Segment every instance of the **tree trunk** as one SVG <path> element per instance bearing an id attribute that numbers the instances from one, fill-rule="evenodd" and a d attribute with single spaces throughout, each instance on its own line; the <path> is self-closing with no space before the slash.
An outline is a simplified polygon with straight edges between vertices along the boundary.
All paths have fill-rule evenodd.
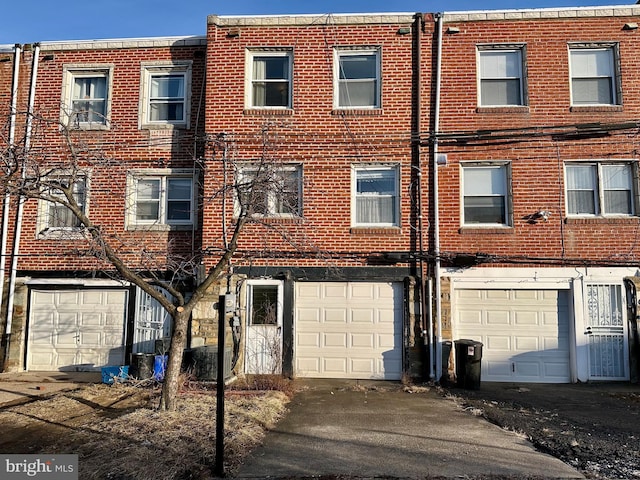
<path id="1" fill-rule="evenodd" d="M 184 311 L 178 311 L 173 318 L 174 323 L 169 354 L 162 391 L 160 406 L 160 410 L 173 411 L 176 409 L 176 400 L 180 384 L 179 379 L 184 351 L 186 344 L 189 319 L 189 314 Z"/>

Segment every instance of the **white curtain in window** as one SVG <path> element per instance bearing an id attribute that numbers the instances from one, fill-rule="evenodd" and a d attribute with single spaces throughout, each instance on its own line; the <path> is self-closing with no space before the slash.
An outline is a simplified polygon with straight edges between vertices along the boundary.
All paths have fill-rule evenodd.
<path id="1" fill-rule="evenodd" d="M 267 59 L 263 57 L 257 57 L 253 59 L 253 106 L 266 106 L 266 86 L 264 80 L 266 76 Z"/>
<path id="2" fill-rule="evenodd" d="M 396 174 L 395 170 L 368 170 L 357 172 L 357 181 L 356 216 L 357 223 L 368 224 L 396 224 Z"/>
<path id="3" fill-rule="evenodd" d="M 602 165 L 602 174 L 604 210 L 604 214 L 632 214 L 632 180 L 631 167 L 628 165 Z"/>
<path id="4" fill-rule="evenodd" d="M 573 165 L 566 168 L 567 195 L 568 213 L 573 214 L 596 214 L 597 181 L 595 165 Z"/>

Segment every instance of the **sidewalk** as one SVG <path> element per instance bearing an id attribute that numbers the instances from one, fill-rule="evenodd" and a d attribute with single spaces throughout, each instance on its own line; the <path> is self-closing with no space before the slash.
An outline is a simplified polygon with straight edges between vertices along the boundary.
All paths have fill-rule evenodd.
<path id="1" fill-rule="evenodd" d="M 434 391 L 413 394 L 402 391 L 399 385 L 386 382 L 380 385 L 330 380 L 304 381 L 307 389 L 294 396 L 288 415 L 266 436 L 264 445 L 256 450 L 239 470 L 237 478 L 253 478 L 324 475 L 350 475 L 364 477 L 423 478 L 427 476 L 467 478 L 472 475 L 511 475 L 517 478 L 532 476 L 539 478 L 584 478 L 581 474 L 559 460 L 536 451 L 526 440 L 459 409 L 453 401 L 443 398 Z"/>

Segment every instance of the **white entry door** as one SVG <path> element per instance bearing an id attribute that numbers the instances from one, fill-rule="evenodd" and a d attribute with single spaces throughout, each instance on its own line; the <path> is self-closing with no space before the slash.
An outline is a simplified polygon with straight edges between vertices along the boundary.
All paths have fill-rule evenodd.
<path id="1" fill-rule="evenodd" d="M 247 286 L 247 329 L 245 349 L 245 374 L 282 374 L 282 331 L 283 297 L 283 282 L 276 280 L 249 280 Z"/>
<path id="2" fill-rule="evenodd" d="M 622 285 L 587 284 L 587 312 L 585 333 L 588 337 L 589 367 L 589 375 L 592 380 L 623 380 L 628 378 L 626 330 L 625 307 L 623 303 Z"/>

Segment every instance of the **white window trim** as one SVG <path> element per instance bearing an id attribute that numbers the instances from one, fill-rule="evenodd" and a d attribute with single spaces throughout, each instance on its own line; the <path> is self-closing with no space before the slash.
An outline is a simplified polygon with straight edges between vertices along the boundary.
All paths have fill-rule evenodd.
<path id="1" fill-rule="evenodd" d="M 638 179 L 639 172 L 637 163 L 631 160 L 624 161 L 595 160 L 569 161 L 564 163 L 564 194 L 565 200 L 564 205 L 567 218 L 626 218 L 637 217 L 640 209 L 640 191 Z M 609 165 L 623 165 L 631 167 L 631 213 L 627 214 L 619 213 L 603 213 L 604 195 L 604 191 L 602 183 L 602 167 Z M 594 214 L 586 213 L 570 213 L 569 208 L 567 191 L 568 185 L 567 178 L 567 167 L 570 166 L 596 166 L 596 174 L 597 202 Z"/>
<path id="2" fill-rule="evenodd" d="M 336 110 L 367 110 L 365 109 L 376 110 L 382 108 L 382 94 L 381 47 L 335 47 L 333 53 L 333 108 Z M 351 55 L 363 55 L 364 54 L 375 55 L 376 61 L 376 80 L 375 105 L 354 106 L 340 105 L 340 57 Z"/>
<path id="3" fill-rule="evenodd" d="M 245 108 L 257 110 L 289 110 L 293 108 L 293 53 L 292 49 L 283 48 L 281 49 L 266 49 L 252 48 L 246 49 L 245 58 Z M 278 57 L 286 57 L 289 59 L 288 80 L 289 85 L 287 106 L 266 106 L 254 105 L 253 98 L 253 60 L 255 56 Z"/>
<path id="4" fill-rule="evenodd" d="M 523 107 L 528 105 L 527 79 L 526 56 L 526 44 L 491 44 L 489 45 L 477 45 L 476 54 L 477 76 L 477 101 L 478 107 L 485 108 Z M 482 53 L 489 52 L 514 52 L 519 53 L 520 58 L 519 67 L 519 79 L 521 104 L 506 104 L 502 105 L 492 104 L 486 105 L 482 103 L 482 86 L 481 59 Z M 501 77 L 506 79 L 515 77 Z"/>
<path id="5" fill-rule="evenodd" d="M 467 228 L 511 228 L 513 225 L 513 197 L 511 173 L 511 163 L 508 161 L 496 161 L 484 162 L 473 161 L 469 162 L 460 162 L 460 212 L 461 226 Z M 473 168 L 475 167 L 486 168 L 490 167 L 503 168 L 505 173 L 505 223 L 466 223 L 464 212 L 465 206 L 464 199 L 465 195 L 464 180 L 464 170 Z"/>
<path id="6" fill-rule="evenodd" d="M 138 121 L 140 129 L 153 129 L 190 128 L 191 113 L 192 67 L 193 62 L 189 60 L 183 61 L 153 62 L 141 62 L 141 83 L 139 105 L 139 116 Z M 180 74 L 184 75 L 184 117 L 183 121 L 149 121 L 150 110 L 149 106 L 150 102 L 150 80 L 153 75 L 168 75 L 171 74 Z"/>
<path id="7" fill-rule="evenodd" d="M 44 199 L 38 199 L 38 209 L 36 227 L 36 238 L 41 239 L 64 239 L 64 240 L 81 238 L 85 238 L 85 230 L 83 226 L 75 227 L 51 227 L 49 224 L 49 209 L 52 202 Z M 85 191 L 83 212 L 88 215 L 89 214 L 90 192 L 90 172 L 83 171 L 75 174 L 78 179 L 82 178 L 85 182 Z M 62 171 L 54 175 L 57 177 L 69 177 L 73 176 L 72 172 L 66 173 Z"/>
<path id="8" fill-rule="evenodd" d="M 127 230 L 192 230 L 197 224 L 197 209 L 196 205 L 197 195 L 197 171 L 190 169 L 141 169 L 127 172 L 126 220 Z M 190 220 L 166 222 L 166 207 L 167 203 L 166 194 L 166 180 L 171 178 L 183 178 L 190 179 L 192 183 L 191 213 Z M 160 219 L 151 221 L 138 221 L 136 216 L 137 186 L 137 181 L 145 179 L 155 179 L 157 178 L 161 179 L 163 184 L 163 190 L 164 194 L 161 195 L 160 212 Z"/>
<path id="9" fill-rule="evenodd" d="M 269 214 L 254 214 L 253 218 L 301 218 L 303 209 L 303 178 L 302 165 L 298 164 L 286 164 L 273 168 L 276 168 L 276 174 L 281 171 L 298 172 L 298 212 L 294 214 L 290 213 L 286 213 L 276 212 L 274 207 L 277 201 L 274 189 L 270 189 L 268 193 L 269 209 Z M 260 166 L 249 164 L 238 166 L 237 171 L 237 177 L 241 183 L 245 174 L 251 172 L 257 171 Z M 240 206 L 236 197 L 234 208 L 234 214 L 237 218 L 240 213 Z"/>
<path id="10" fill-rule="evenodd" d="M 400 164 L 353 164 L 351 168 L 351 226 L 355 228 L 395 228 L 400 227 L 401 223 L 400 212 L 400 187 L 401 183 L 400 174 Z M 394 216 L 397 222 L 383 223 L 361 223 L 357 221 L 357 173 L 361 171 L 366 171 L 368 170 L 385 170 L 394 171 L 396 176 L 395 181 L 395 195 Z"/>
<path id="11" fill-rule="evenodd" d="M 602 43 L 591 43 L 587 44 L 581 43 L 572 43 L 568 44 L 568 56 L 570 103 L 572 107 L 605 106 L 618 106 L 622 105 L 622 98 L 619 62 L 619 52 L 618 43 L 614 42 L 604 42 Z M 611 52 L 610 61 L 611 65 L 612 91 L 612 103 L 574 103 L 573 84 L 572 62 L 571 57 L 572 52 L 579 50 L 606 50 Z"/>
<path id="12" fill-rule="evenodd" d="M 61 110 L 60 119 L 61 123 L 69 128 L 85 130 L 109 130 L 111 121 L 111 111 L 113 84 L 113 80 L 114 64 L 97 64 L 67 64 L 63 66 L 63 76 L 61 98 Z M 104 122 L 80 122 L 74 125 L 73 114 L 72 99 L 74 82 L 72 81 L 77 77 L 106 77 L 106 96 L 105 115 Z"/>

